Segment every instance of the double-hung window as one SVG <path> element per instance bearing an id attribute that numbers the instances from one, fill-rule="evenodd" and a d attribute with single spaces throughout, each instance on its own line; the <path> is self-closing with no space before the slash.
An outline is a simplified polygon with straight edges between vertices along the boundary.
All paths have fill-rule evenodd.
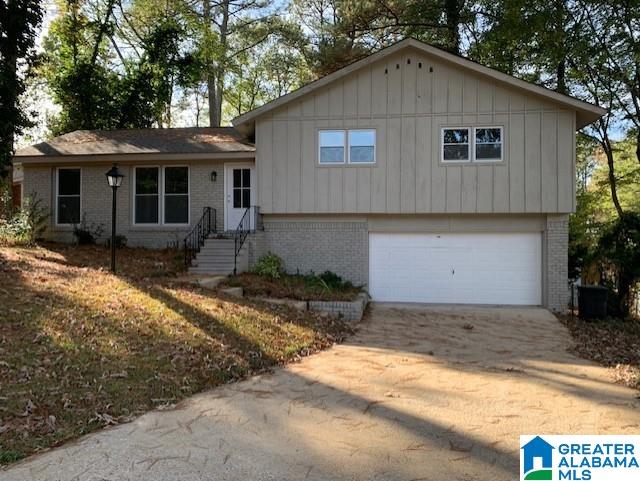
<path id="1" fill-rule="evenodd" d="M 482 127 L 480 128 L 474 128 L 475 150 L 475 157 L 476 161 L 498 161 L 502 160 L 502 127 Z"/>
<path id="2" fill-rule="evenodd" d="M 160 179 L 160 169 L 157 167 L 136 167 L 135 172 L 135 224 L 159 224 L 159 217 Z"/>
<path id="3" fill-rule="evenodd" d="M 340 164 L 375 164 L 376 135 L 376 131 L 372 129 L 350 129 L 348 130 L 320 130 L 318 137 L 319 155 L 318 153 L 319 163 L 323 165 Z"/>
<path id="4" fill-rule="evenodd" d="M 442 131 L 442 162 L 467 162 L 471 159 L 470 155 L 469 128 L 444 128 Z"/>
<path id="5" fill-rule="evenodd" d="M 349 163 L 356 164 L 364 164 L 375 163 L 375 130 L 349 130 Z"/>
<path id="6" fill-rule="evenodd" d="M 57 195 L 56 204 L 56 223 L 60 225 L 71 225 L 80 223 L 81 211 L 81 172 L 80 168 L 59 168 L 57 171 L 57 186 L 56 191 Z"/>
<path id="7" fill-rule="evenodd" d="M 134 223 L 140 225 L 157 225 L 161 223 L 167 225 L 189 224 L 189 170 L 188 166 L 150 167 L 135 167 L 134 216 Z"/>
<path id="8" fill-rule="evenodd" d="M 468 162 L 495 162 L 503 160 L 503 127 L 446 127 L 442 128 L 441 143 L 441 160 L 445 163 Z"/>
<path id="9" fill-rule="evenodd" d="M 177 167 L 164 167 L 164 224 L 189 224 L 189 169 L 185 166 Z"/>

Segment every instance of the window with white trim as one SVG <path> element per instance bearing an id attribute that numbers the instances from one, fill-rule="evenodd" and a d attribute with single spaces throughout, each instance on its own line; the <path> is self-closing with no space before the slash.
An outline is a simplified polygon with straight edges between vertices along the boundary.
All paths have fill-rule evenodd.
<path id="1" fill-rule="evenodd" d="M 57 171 L 57 186 L 56 191 L 57 195 L 56 204 L 56 223 L 60 225 L 67 225 L 79 224 L 81 215 L 81 172 L 80 168 L 59 168 Z"/>
<path id="2" fill-rule="evenodd" d="M 319 162 L 322 164 L 328 164 L 345 163 L 345 142 L 346 138 L 344 130 L 321 130 L 319 133 Z"/>
<path id="3" fill-rule="evenodd" d="M 189 224 L 189 166 L 167 166 L 162 168 L 154 166 L 135 167 L 134 198 L 134 224 L 141 225 L 157 225 L 161 223 L 165 225 Z"/>
<path id="4" fill-rule="evenodd" d="M 134 202 L 135 206 L 134 221 L 135 224 L 159 224 L 160 170 L 158 167 L 135 167 L 135 197 Z"/>
<path id="5" fill-rule="evenodd" d="M 441 161 L 445 163 L 470 162 L 498 162 L 503 160 L 503 127 L 485 126 L 480 127 L 445 127 L 441 129 Z"/>
<path id="6" fill-rule="evenodd" d="M 349 130 L 349 163 L 360 164 L 364 164 L 375 163 L 375 156 L 376 134 L 375 130 L 369 129 L 368 130 L 360 129 L 356 130 Z"/>
<path id="7" fill-rule="evenodd" d="M 164 167 L 164 224 L 189 224 L 189 170 L 187 166 Z"/>
<path id="8" fill-rule="evenodd" d="M 470 153 L 470 141 L 469 137 L 470 129 L 466 127 L 461 128 L 442 128 L 442 162 L 468 162 L 471 160 Z"/>
<path id="9" fill-rule="evenodd" d="M 320 164 L 343 164 L 347 163 L 354 164 L 371 164 L 375 163 L 376 148 L 376 131 L 373 129 L 347 129 L 345 130 L 320 130 L 318 133 L 318 144 L 319 148 L 318 157 Z"/>
<path id="10" fill-rule="evenodd" d="M 475 152 L 475 161 L 498 161 L 502 160 L 502 127 L 476 127 L 474 130 Z"/>

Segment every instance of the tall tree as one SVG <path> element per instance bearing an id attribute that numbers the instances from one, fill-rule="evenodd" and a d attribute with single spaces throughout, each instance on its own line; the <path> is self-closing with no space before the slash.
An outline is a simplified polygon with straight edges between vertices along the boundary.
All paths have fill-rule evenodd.
<path id="1" fill-rule="evenodd" d="M 194 3 L 193 13 L 200 30 L 199 42 L 201 51 L 200 55 L 205 67 L 202 78 L 206 84 L 208 93 L 209 117 L 210 126 L 219 126 L 222 121 L 222 109 L 230 73 L 237 64 L 243 53 L 258 46 L 280 31 L 281 22 L 267 0 L 201 0 Z"/>
<path id="2" fill-rule="evenodd" d="M 40 0 L 5 0 L 0 3 L 0 177 L 6 176 L 10 170 L 15 136 L 30 123 L 28 116 L 20 104 L 20 96 L 25 90 L 25 80 L 26 70 L 33 58 L 33 50 L 37 34 L 37 30 L 42 20 L 42 8 Z"/>
<path id="3" fill-rule="evenodd" d="M 61 108 L 61 113 L 51 124 L 52 133 L 58 134 L 78 129 L 100 129 L 157 127 L 170 126 L 172 119 L 171 109 L 174 91 L 178 85 L 186 85 L 193 76 L 194 63 L 192 55 L 183 48 L 185 35 L 184 26 L 169 2 L 165 8 L 151 0 L 134 1 L 125 6 L 114 0 L 102 0 L 96 3 L 83 0 L 68 0 L 60 3 L 60 15 L 53 23 L 45 43 L 45 53 L 42 71 L 53 93 L 53 99 Z"/>

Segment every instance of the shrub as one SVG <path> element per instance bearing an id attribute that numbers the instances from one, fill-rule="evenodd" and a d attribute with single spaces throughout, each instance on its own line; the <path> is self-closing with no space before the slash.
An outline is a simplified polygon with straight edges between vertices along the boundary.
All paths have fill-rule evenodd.
<path id="1" fill-rule="evenodd" d="M 94 223 L 88 224 L 86 220 L 86 215 L 85 213 L 79 226 L 78 225 L 74 226 L 73 234 L 76 239 L 78 245 L 91 245 L 96 244 L 96 240 L 102 235 L 104 228 L 102 224 L 96 224 Z"/>
<path id="2" fill-rule="evenodd" d="M 612 314 L 622 317 L 628 316 L 632 301 L 632 294 L 633 288 L 640 280 L 640 214 L 634 213 L 625 213 L 606 227 L 599 241 L 598 251 L 603 264 L 603 275 L 606 284 L 608 283 L 614 294 L 613 305 L 616 309 Z"/>
<path id="3" fill-rule="evenodd" d="M 33 196 L 24 199 L 23 206 L 14 213 L 10 218 L 4 219 L 0 219 L 0 243 L 8 245 L 33 245 L 43 234 L 49 215 L 47 210 L 41 206 L 41 201 Z"/>
<path id="4" fill-rule="evenodd" d="M 268 252 L 270 253 L 265 254 L 258 259 L 252 271 L 253 272 L 258 275 L 275 279 L 279 279 L 284 271 L 284 264 L 282 259 L 274 253 Z"/>
<path id="5" fill-rule="evenodd" d="M 119 248 L 123 248 L 127 246 L 128 239 L 125 235 L 121 235 L 117 234 L 115 237 L 115 247 L 119 249 Z M 106 245 L 107 247 L 111 247 L 111 237 L 109 237 L 106 241 Z"/>
<path id="6" fill-rule="evenodd" d="M 344 280 L 341 276 L 331 271 L 326 271 L 318 276 L 318 278 L 326 289 L 330 291 L 334 291 L 339 290 L 345 288 L 349 288 L 353 287 L 352 283 Z"/>

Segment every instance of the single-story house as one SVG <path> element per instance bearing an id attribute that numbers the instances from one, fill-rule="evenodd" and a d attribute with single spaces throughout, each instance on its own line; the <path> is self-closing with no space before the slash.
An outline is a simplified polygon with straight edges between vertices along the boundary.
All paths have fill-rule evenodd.
<path id="1" fill-rule="evenodd" d="M 108 237 L 111 217 L 111 193 L 104 174 L 115 162 L 125 177 L 118 194 L 117 229 L 132 245 L 155 247 L 185 246 L 194 272 L 226 272 L 249 267 L 261 254 L 271 251 L 281 256 L 290 272 L 331 271 L 366 287 L 375 301 L 539 305 L 558 311 L 567 303 L 568 214 L 575 210 L 575 132 L 606 113 L 602 108 L 515 78 L 409 38 L 232 120 L 234 127 L 75 132 L 17 151 L 14 162 L 23 168 L 23 195 L 36 195 L 52 209 L 47 238 L 71 241 L 73 226 L 83 221 L 104 225 Z"/>

